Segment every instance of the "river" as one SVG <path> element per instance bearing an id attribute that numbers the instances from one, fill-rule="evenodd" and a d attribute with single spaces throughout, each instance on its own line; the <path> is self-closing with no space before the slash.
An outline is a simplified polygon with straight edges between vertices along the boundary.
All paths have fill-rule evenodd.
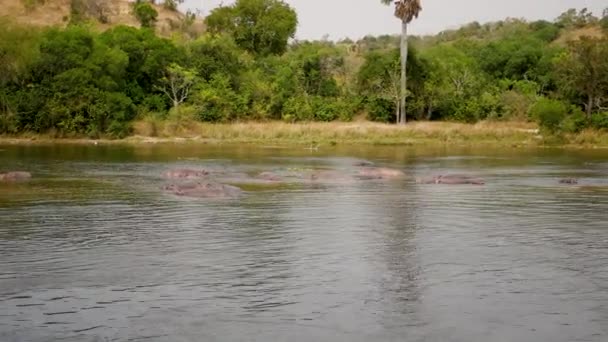
<path id="1" fill-rule="evenodd" d="M 0 184 L 0 341 L 463 341 L 608 341 L 608 150 L 496 150 L 396 147 L 331 147 L 313 151 L 297 148 L 197 145 L 141 146 L 100 145 L 0 146 L 0 170 L 28 170 L 35 176 L 29 183 Z M 243 174 L 268 170 L 318 168 L 346 170 L 357 160 L 369 160 L 379 165 L 404 170 L 406 179 L 313 185 L 249 186 L 242 197 L 231 199 L 186 199 L 161 192 L 162 172 L 174 167 L 207 167 Z M 471 174 L 485 178 L 485 186 L 416 184 L 414 177 L 450 172 Z M 564 176 L 580 178 L 579 185 L 562 185 L 557 181 Z"/>

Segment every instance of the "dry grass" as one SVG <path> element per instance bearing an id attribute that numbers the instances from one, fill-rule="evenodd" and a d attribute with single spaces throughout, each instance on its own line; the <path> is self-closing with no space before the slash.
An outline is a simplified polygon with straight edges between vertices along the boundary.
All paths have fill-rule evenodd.
<path id="1" fill-rule="evenodd" d="M 226 124 L 215 124 L 192 122 L 177 122 L 150 120 L 143 120 L 134 123 L 134 136 L 129 140 L 160 141 L 176 138 L 198 141 L 213 142 L 305 144 L 319 145 L 328 144 L 372 144 L 391 145 L 444 144 L 456 144 L 465 145 L 472 144 L 513 145 L 536 145 L 539 140 L 536 135 L 536 125 L 525 123 L 482 122 L 474 125 L 442 122 L 427 122 L 411 123 L 404 127 L 385 124 L 366 122 L 299 123 L 295 124 L 280 122 L 253 122 Z"/>
<path id="2" fill-rule="evenodd" d="M 574 148 L 608 148 L 608 134 L 595 130 L 587 130 L 580 133 L 556 137 L 551 136 L 545 137 L 541 136 L 535 124 L 524 122 L 496 122 L 490 121 L 473 124 L 466 124 L 443 122 L 422 122 L 410 123 L 404 127 L 365 121 L 320 123 L 248 122 L 225 124 L 202 123 L 186 119 L 180 120 L 165 120 L 145 119 L 133 123 L 133 135 L 123 140 L 92 140 L 84 138 L 72 137 L 65 139 L 58 139 L 51 135 L 44 135 L 24 133 L 16 137 L 0 136 L 0 144 L 30 144 L 64 142 L 78 144 L 108 143 L 123 144 L 192 143 L 234 144 L 246 144 L 301 145 L 306 147 L 340 145 L 398 145 L 421 146 L 525 147 L 548 146 L 560 146 Z"/>
<path id="3" fill-rule="evenodd" d="M 595 38 L 600 38 L 604 36 L 604 34 L 600 26 L 596 25 L 591 25 L 593 26 L 588 26 L 581 28 L 569 31 L 563 32 L 560 37 L 553 43 L 559 45 L 565 45 L 568 41 L 577 40 L 584 36 Z"/>

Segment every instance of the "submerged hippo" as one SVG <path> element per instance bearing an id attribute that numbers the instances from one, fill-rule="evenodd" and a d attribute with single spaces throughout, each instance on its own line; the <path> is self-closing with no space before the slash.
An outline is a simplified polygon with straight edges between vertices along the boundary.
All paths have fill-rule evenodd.
<path id="1" fill-rule="evenodd" d="M 342 172 L 331 170 L 316 170 L 304 176 L 304 180 L 309 180 L 313 182 L 341 183 L 351 183 L 354 179 L 350 176 Z"/>
<path id="2" fill-rule="evenodd" d="M 191 179 L 202 178 L 209 175 L 209 171 L 205 170 L 179 169 L 177 169 L 168 171 L 163 174 L 164 177 L 170 179 Z"/>
<path id="3" fill-rule="evenodd" d="M 373 167 L 374 165 L 375 164 L 369 161 L 358 161 L 354 163 L 353 162 L 353 166 L 358 167 Z"/>
<path id="4" fill-rule="evenodd" d="M 563 178 L 565 179 L 560 179 L 559 182 L 561 184 L 578 184 L 578 180 L 574 178 Z"/>
<path id="5" fill-rule="evenodd" d="M 486 184 L 484 180 L 480 178 L 473 177 L 466 175 L 440 175 L 438 176 L 430 177 L 419 179 L 418 178 L 417 183 L 426 184 L 441 184 L 458 185 L 463 184 L 482 185 Z"/>
<path id="6" fill-rule="evenodd" d="M 31 179 L 32 175 L 28 172 L 20 171 L 12 171 L 14 172 L 0 173 L 0 181 L 9 182 L 25 181 Z"/>
<path id="7" fill-rule="evenodd" d="M 237 197 L 242 194 L 242 190 L 239 188 L 234 186 L 212 182 L 198 182 L 200 183 L 178 184 L 171 184 L 167 185 L 162 188 L 165 191 L 173 194 L 179 196 L 202 198 L 228 198 Z"/>
<path id="8" fill-rule="evenodd" d="M 367 179 L 394 179 L 403 177 L 406 175 L 401 171 L 396 169 L 377 167 L 365 167 L 358 171 L 357 176 L 358 178 Z"/>
<path id="9" fill-rule="evenodd" d="M 273 172 L 260 172 L 262 173 L 258 174 L 256 178 L 267 181 L 275 182 L 279 182 L 283 180 L 283 178 L 277 174 Z"/>

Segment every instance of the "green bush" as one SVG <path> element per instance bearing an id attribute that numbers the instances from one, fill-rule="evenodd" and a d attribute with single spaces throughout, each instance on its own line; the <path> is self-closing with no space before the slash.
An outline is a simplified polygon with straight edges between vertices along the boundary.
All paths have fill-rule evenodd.
<path id="1" fill-rule="evenodd" d="M 559 101 L 546 98 L 540 98 L 532 107 L 530 110 L 530 117 L 538 121 L 540 127 L 547 130 L 552 133 L 558 132 L 561 123 L 567 115 L 567 108 L 565 104 Z"/>
<path id="2" fill-rule="evenodd" d="M 296 96 L 290 98 L 285 102 L 283 106 L 282 117 L 283 120 L 288 122 L 303 121 L 308 121 L 313 120 L 315 115 L 313 107 L 310 102 L 307 96 Z"/>
<path id="3" fill-rule="evenodd" d="M 368 99 L 365 107 L 367 111 L 367 118 L 372 121 L 383 122 L 387 123 L 396 121 L 396 106 L 394 102 L 389 100 L 385 98 L 377 97 L 372 97 Z"/>
<path id="4" fill-rule="evenodd" d="M 604 112 L 602 113 L 597 113 L 592 115 L 590 119 L 590 123 L 591 127 L 602 130 L 608 130 L 608 112 Z"/>
<path id="5" fill-rule="evenodd" d="M 567 133 L 578 133 L 588 127 L 589 122 L 584 114 L 579 108 L 575 108 L 573 112 L 564 119 L 560 125 L 561 130 Z"/>
<path id="6" fill-rule="evenodd" d="M 158 12 L 153 8 L 151 4 L 143 0 L 137 0 L 133 5 L 133 13 L 140 23 L 142 27 L 148 28 L 152 28 L 155 24 L 158 16 Z"/>
<path id="7" fill-rule="evenodd" d="M 7 134 L 5 133 L 13 134 L 18 132 L 17 119 L 15 115 L 9 111 L 0 111 L 0 134 Z"/>
<path id="8" fill-rule="evenodd" d="M 218 74 L 213 76 L 210 82 L 202 82 L 193 97 L 193 104 L 197 105 L 199 109 L 199 120 L 209 122 L 225 122 L 240 119 L 248 113 L 248 101 L 247 94 L 239 94 L 231 87 L 229 78 L 227 76 Z"/>
<path id="9" fill-rule="evenodd" d="M 169 104 L 167 100 L 167 97 L 160 94 L 150 94 L 144 98 L 140 106 L 143 110 L 149 112 L 153 112 L 166 113 L 168 108 Z"/>

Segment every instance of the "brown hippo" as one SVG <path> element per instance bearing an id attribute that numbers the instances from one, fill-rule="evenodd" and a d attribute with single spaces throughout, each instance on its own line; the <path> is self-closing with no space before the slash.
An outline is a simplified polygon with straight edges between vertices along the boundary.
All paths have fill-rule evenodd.
<path id="1" fill-rule="evenodd" d="M 367 179 L 392 179 L 401 178 L 406 175 L 401 171 L 396 169 L 377 167 L 365 167 L 358 171 L 357 176 L 358 178 Z"/>
<path id="2" fill-rule="evenodd" d="M 341 172 L 333 170 L 316 170 L 304 176 L 306 181 L 307 180 L 314 182 L 329 183 L 351 183 L 354 179 L 350 176 Z"/>
<path id="3" fill-rule="evenodd" d="M 198 182 L 200 183 L 178 184 L 171 184 L 167 185 L 162 188 L 165 191 L 173 194 L 179 196 L 202 198 L 231 198 L 240 196 L 242 194 L 242 190 L 238 187 L 212 182 Z"/>
<path id="4" fill-rule="evenodd" d="M 0 173 L 0 181 L 8 182 L 12 182 L 25 181 L 31 179 L 32 175 L 28 172 L 22 171 L 12 171 L 14 172 Z"/>
<path id="5" fill-rule="evenodd" d="M 458 185 L 462 184 L 483 185 L 486 183 L 483 179 L 473 177 L 466 175 L 440 175 L 438 176 L 430 177 L 419 179 L 417 179 L 417 183 L 426 184 L 439 184 Z"/>
<path id="6" fill-rule="evenodd" d="M 375 164 L 369 161 L 358 161 L 354 163 L 353 162 L 353 166 L 358 167 L 373 167 L 374 165 Z"/>
<path id="7" fill-rule="evenodd" d="M 573 184 L 578 184 L 578 180 L 574 178 L 563 178 L 565 179 L 560 179 L 559 182 L 561 184 L 570 184 L 575 185 Z"/>
<path id="8" fill-rule="evenodd" d="M 171 179 L 191 179 L 202 178 L 209 175 L 209 171 L 205 170 L 179 169 L 175 169 L 166 172 L 162 175 L 166 178 Z"/>
<path id="9" fill-rule="evenodd" d="M 258 174 L 256 178 L 267 181 L 275 182 L 279 182 L 283 180 L 283 178 L 275 173 L 273 172 L 260 172 L 262 173 Z"/>

